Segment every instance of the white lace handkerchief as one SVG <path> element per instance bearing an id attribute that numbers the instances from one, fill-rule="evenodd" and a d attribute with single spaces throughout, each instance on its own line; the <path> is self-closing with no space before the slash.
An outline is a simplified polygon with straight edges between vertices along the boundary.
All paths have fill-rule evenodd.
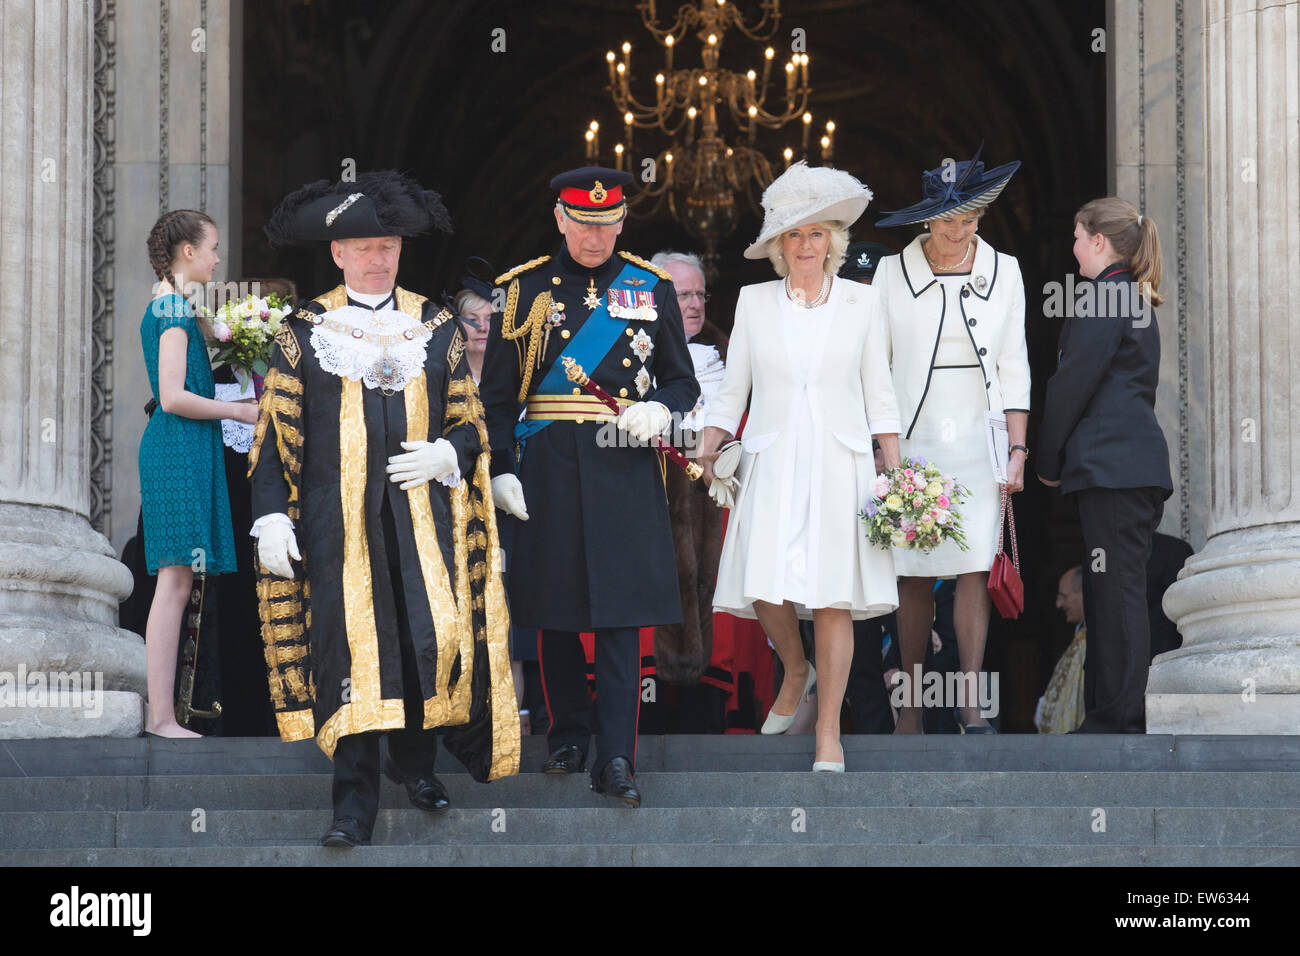
<path id="1" fill-rule="evenodd" d="M 231 419 L 221 419 L 221 426 L 224 445 L 241 454 L 246 454 L 250 451 L 254 434 L 254 426 Z M 215 383 L 214 388 L 214 396 L 216 400 L 233 402 L 245 398 L 252 397 L 250 392 L 245 394 L 240 383 Z"/>

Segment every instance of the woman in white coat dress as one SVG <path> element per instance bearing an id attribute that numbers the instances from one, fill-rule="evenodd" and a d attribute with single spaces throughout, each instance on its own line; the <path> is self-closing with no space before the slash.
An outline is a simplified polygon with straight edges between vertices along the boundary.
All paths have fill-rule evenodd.
<path id="1" fill-rule="evenodd" d="M 715 609 L 759 620 L 785 666 L 785 679 L 762 732 L 784 733 L 815 678 L 818 686 L 815 771 L 843 772 L 844 757 L 839 738 L 839 717 L 853 651 L 852 620 L 887 614 L 898 605 L 892 555 L 869 543 L 859 517 L 875 475 L 871 436 L 879 438 L 888 464 L 897 464 L 899 419 L 885 352 L 882 319 L 873 289 L 835 277 L 847 247 L 847 227 L 865 211 L 871 192 L 848 173 L 796 163 L 764 192 L 765 221 L 759 238 L 745 253 L 747 258 L 769 257 L 781 279 L 744 287 L 738 300 L 725 378 L 707 416 L 700 449 L 706 481 L 713 483 L 712 465 L 721 442 L 734 433 L 752 396 L 737 479 L 739 487 L 723 548 L 714 598 Z M 816 672 L 804 656 L 797 626 L 799 618 L 814 620 Z"/>
<path id="2" fill-rule="evenodd" d="M 1016 161 L 986 171 L 977 156 L 922 174 L 925 200 L 883 218 L 877 225 L 927 224 L 927 230 L 899 254 L 881 259 L 873 282 L 884 310 L 902 427 L 901 455 L 933 461 L 972 493 L 960 508 L 968 551 L 948 542 L 929 553 L 895 549 L 900 604 L 898 615 L 902 672 L 909 675 L 923 659 L 934 617 L 933 590 L 936 578 L 957 578 L 954 617 L 961 672 L 980 674 L 991 606 L 986 584 L 996 548 L 1002 496 L 989 447 L 987 412 L 1005 419 L 1010 454 L 1002 459 L 1008 493 L 1021 490 L 1027 450 L 1025 443 L 1030 394 L 1030 375 L 1024 329 L 1024 289 L 1016 258 L 997 251 L 976 236 L 980 216 L 1020 165 Z M 944 702 L 961 704 L 960 725 L 965 733 L 996 733 L 982 714 L 977 699 Z M 921 733 L 921 708 L 903 707 L 895 733 Z"/>

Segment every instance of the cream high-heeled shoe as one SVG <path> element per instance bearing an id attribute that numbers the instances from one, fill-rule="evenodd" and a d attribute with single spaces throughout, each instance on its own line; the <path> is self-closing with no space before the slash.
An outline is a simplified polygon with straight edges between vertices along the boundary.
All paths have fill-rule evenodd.
<path id="1" fill-rule="evenodd" d="M 839 762 L 825 761 L 815 761 L 812 768 L 813 772 L 838 773 L 845 773 L 845 764 L 843 761 Z M 841 751 L 843 756 L 843 748 L 841 743 Z"/>
<path id="2" fill-rule="evenodd" d="M 810 690 L 816 679 L 816 673 L 812 664 L 808 661 L 808 675 L 802 693 L 796 706 L 796 714 L 786 715 L 777 714 L 774 710 L 770 710 L 760 731 L 764 735 L 775 735 L 784 733 L 793 725 L 798 708 L 808 697 Z"/>

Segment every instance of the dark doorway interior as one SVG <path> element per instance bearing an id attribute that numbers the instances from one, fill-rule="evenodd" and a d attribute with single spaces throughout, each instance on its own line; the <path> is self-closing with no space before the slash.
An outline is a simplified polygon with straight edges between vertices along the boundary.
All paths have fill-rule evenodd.
<path id="1" fill-rule="evenodd" d="M 581 135 L 592 117 L 615 129 L 619 121 L 606 90 L 605 51 L 630 40 L 641 94 L 651 90 L 660 61 L 632 0 L 580 0 L 542 3 L 499 0 L 260 0 L 245 6 L 243 255 L 249 274 L 288 276 L 309 296 L 338 284 L 338 275 L 323 248 L 269 250 L 260 227 L 279 198 L 305 181 L 337 177 L 348 159 L 359 169 L 401 167 L 442 193 L 455 222 L 455 237 L 412 240 L 405 249 L 400 282 L 428 296 L 454 291 L 465 256 L 484 255 L 500 270 L 556 249 L 548 181 L 555 172 L 584 163 Z M 789 0 L 776 40 L 778 62 L 793 28 L 806 30 L 815 115 L 837 121 L 835 163 L 870 185 L 877 199 L 853 235 L 902 248 L 912 232 L 874 229 L 875 211 L 903 206 L 919 197 L 919 172 L 948 157 L 967 158 L 982 141 L 990 164 L 1019 158 L 1024 165 L 980 225 L 989 242 L 1019 259 L 1028 295 L 1027 319 L 1036 408 L 1055 363 L 1058 322 L 1041 317 L 1042 285 L 1075 270 L 1070 250 L 1073 211 L 1087 200 L 1106 193 L 1105 56 L 1092 51 L 1094 29 L 1106 26 L 1102 0 L 805 0 Z M 1027 607 L 1020 622 L 994 621 L 986 664 L 1001 671 L 1003 730 L 1032 731 L 1033 706 L 1069 633 L 1053 604 L 1057 576 L 1079 553 L 1073 509 L 1031 478 L 1016 500 Z M 721 249 L 721 277 L 713 288 L 712 319 L 726 328 L 739 286 L 772 277 L 766 264 L 744 261 L 739 253 L 758 230 L 758 218 L 749 213 Z M 619 245 L 647 256 L 663 247 L 690 248 L 689 238 L 667 219 L 629 222 Z M 723 65 L 740 70 L 761 64 L 761 46 L 730 32 Z M 678 47 L 677 66 L 699 61 L 692 37 Z M 506 52 L 492 52 L 493 30 L 505 29 Z M 772 159 L 794 134 L 773 133 Z M 642 148 L 660 145 L 641 135 Z M 1037 416 L 1030 423 L 1031 453 Z"/>

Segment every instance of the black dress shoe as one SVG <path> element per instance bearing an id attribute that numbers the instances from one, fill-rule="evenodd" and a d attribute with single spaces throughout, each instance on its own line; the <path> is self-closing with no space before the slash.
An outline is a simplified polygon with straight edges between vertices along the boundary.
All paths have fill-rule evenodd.
<path id="1" fill-rule="evenodd" d="M 394 782 L 404 786 L 412 805 L 419 809 L 430 812 L 446 811 L 450 806 L 449 796 L 443 784 L 432 773 L 427 777 L 419 777 L 409 780 L 403 778 L 390 758 L 386 758 L 384 764 L 385 775 Z"/>
<path id="2" fill-rule="evenodd" d="M 357 820 L 350 818 L 343 818 L 332 823 L 330 829 L 321 837 L 320 844 L 327 847 L 352 847 L 364 845 L 368 845 L 370 841 L 370 833 Z"/>
<path id="3" fill-rule="evenodd" d="M 565 744 L 561 746 L 551 753 L 542 766 L 541 771 L 548 774 L 571 774 L 581 772 L 585 765 L 585 755 L 578 746 Z"/>
<path id="4" fill-rule="evenodd" d="M 612 797 L 633 808 L 640 807 L 641 796 L 634 782 L 634 775 L 629 761 L 623 757 L 615 757 L 608 762 L 597 777 L 592 779 L 591 788 L 596 793 Z"/>

